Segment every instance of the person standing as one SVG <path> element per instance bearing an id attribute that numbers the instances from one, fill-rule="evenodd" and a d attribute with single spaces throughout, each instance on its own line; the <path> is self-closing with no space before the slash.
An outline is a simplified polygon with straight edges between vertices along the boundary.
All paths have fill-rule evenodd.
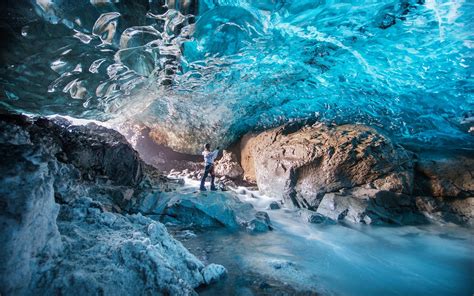
<path id="1" fill-rule="evenodd" d="M 214 161 L 218 155 L 219 151 L 219 147 L 215 150 L 211 152 L 210 149 L 210 144 L 208 143 L 206 144 L 205 145 L 205 149 L 202 153 L 202 154 L 204 158 L 204 162 L 205 166 L 204 173 L 201 179 L 200 190 L 202 191 L 206 191 L 205 184 L 206 179 L 210 173 L 211 176 L 211 185 L 210 189 L 213 191 L 217 190 L 214 183 L 215 179 L 214 166 Z"/>

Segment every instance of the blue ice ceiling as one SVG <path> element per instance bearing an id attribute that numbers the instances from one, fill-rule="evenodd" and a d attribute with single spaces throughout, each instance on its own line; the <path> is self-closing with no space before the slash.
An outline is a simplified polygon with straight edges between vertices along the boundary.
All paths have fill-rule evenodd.
<path id="1" fill-rule="evenodd" d="M 37 114 L 56 113 L 88 118 L 138 121 L 155 129 L 170 146 L 183 150 L 208 140 L 228 144 L 246 131 L 267 128 L 298 118 L 314 118 L 339 123 L 363 123 L 375 126 L 403 142 L 414 142 L 435 145 L 453 144 L 458 147 L 473 147 L 473 140 L 468 131 L 474 120 L 473 75 L 473 33 L 474 1 L 405 0 L 397 1 L 293 1 L 289 0 L 207 1 L 178 0 L 174 1 L 38 0 L 33 2 L 19 1 L 13 12 L 22 17 L 13 31 L 8 34 L 10 42 L 2 54 L 1 87 L 1 104 L 9 108 Z"/>

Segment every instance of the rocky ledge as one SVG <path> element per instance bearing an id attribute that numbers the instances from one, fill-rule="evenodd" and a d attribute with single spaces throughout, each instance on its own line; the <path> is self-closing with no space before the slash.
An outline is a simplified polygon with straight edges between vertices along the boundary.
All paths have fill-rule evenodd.
<path id="1" fill-rule="evenodd" d="M 354 223 L 418 224 L 432 222 L 452 222 L 464 225 L 474 225 L 474 153 L 470 151 L 460 151 L 412 152 L 400 145 L 395 144 L 387 137 L 372 128 L 361 125 L 339 125 L 291 123 L 280 127 L 257 134 L 248 134 L 243 137 L 239 145 L 241 166 L 244 170 L 244 178 L 257 184 L 261 193 L 281 199 L 289 206 L 309 210 L 308 219 L 312 222 L 331 222 L 344 220 Z"/>
<path id="2" fill-rule="evenodd" d="M 213 264 L 206 266 L 169 234 L 163 224 L 143 216 L 139 213 L 131 214 L 145 196 L 153 195 L 158 199 L 162 193 L 175 190 L 176 184 L 142 162 L 138 154 L 118 132 L 93 124 L 76 126 L 63 119 L 50 120 L 45 118 L 31 119 L 24 116 L 2 114 L 0 118 L 0 169 L 0 237 L 3 245 L 0 251 L 0 294 L 5 295 L 74 294 L 123 295 L 163 294 L 182 295 L 194 295 L 196 287 L 214 282 L 225 275 L 225 267 Z"/>

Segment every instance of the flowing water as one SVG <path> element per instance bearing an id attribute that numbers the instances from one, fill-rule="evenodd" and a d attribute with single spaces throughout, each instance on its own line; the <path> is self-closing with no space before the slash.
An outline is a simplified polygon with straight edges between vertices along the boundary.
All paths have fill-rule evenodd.
<path id="1" fill-rule="evenodd" d="M 293 294 L 311 291 L 325 295 L 472 295 L 474 291 L 474 231 L 452 225 L 438 226 L 434 225 L 393 227 L 361 225 L 320 225 L 307 223 L 293 210 L 284 208 L 277 210 L 268 210 L 267 206 L 273 199 L 253 193 L 253 198 L 248 190 L 246 195 L 239 194 L 240 200 L 252 203 L 257 210 L 267 210 L 275 230 L 261 234 L 251 234 L 243 232 L 231 233 L 224 230 L 204 231 L 196 231 L 197 236 L 182 240 L 184 245 L 199 257 L 207 261 L 222 264 L 228 268 L 229 274 L 227 279 L 200 292 L 204 295 L 246 295 L 250 291 L 270 295 L 281 293 Z M 192 181 L 190 186 L 198 187 Z"/>

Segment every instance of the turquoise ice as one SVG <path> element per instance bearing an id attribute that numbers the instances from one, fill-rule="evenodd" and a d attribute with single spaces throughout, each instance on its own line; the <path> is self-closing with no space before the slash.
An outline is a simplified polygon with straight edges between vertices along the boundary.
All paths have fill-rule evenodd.
<path id="1" fill-rule="evenodd" d="M 173 138 L 185 138 L 189 142 L 199 142 L 206 138 L 227 144 L 246 131 L 274 126 L 293 119 L 310 118 L 339 122 L 361 122 L 375 126 L 401 140 L 429 145 L 454 145 L 461 148 L 473 147 L 473 139 L 467 132 L 473 120 L 473 74 L 472 65 L 474 38 L 472 31 L 474 12 L 472 1 L 407 0 L 393 1 L 285 1 L 281 0 L 237 1 L 168 1 L 168 11 L 161 1 L 112 2 L 104 1 L 79 2 L 64 0 L 55 2 L 37 1 L 33 4 L 36 13 L 18 9 L 32 19 L 21 28 L 22 36 L 14 36 L 17 44 L 5 58 L 6 67 L 1 71 L 2 105 L 13 109 L 42 114 L 57 113 L 96 119 L 125 118 L 138 118 L 146 125 L 164 130 Z M 170 145 L 179 150 L 181 145 L 177 140 Z"/>

